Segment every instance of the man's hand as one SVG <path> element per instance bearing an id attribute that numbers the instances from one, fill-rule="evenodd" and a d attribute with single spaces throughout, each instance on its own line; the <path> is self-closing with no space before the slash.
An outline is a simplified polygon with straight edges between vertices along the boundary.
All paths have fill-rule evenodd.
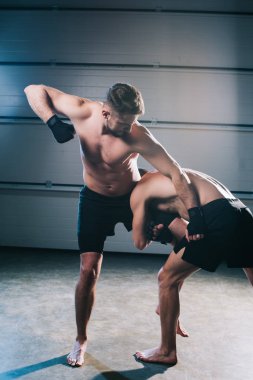
<path id="1" fill-rule="evenodd" d="M 50 128 L 55 138 L 58 143 L 64 143 L 74 138 L 75 130 L 73 126 L 73 125 L 62 122 L 57 115 L 53 115 L 47 122 L 48 127 Z"/>
<path id="2" fill-rule="evenodd" d="M 147 238 L 149 241 L 153 241 L 160 242 L 165 245 L 173 240 L 173 236 L 171 232 L 168 228 L 169 227 L 165 228 L 165 225 L 161 223 L 158 224 L 154 221 L 150 221 L 147 226 Z"/>
<path id="3" fill-rule="evenodd" d="M 195 241 L 204 238 L 204 234 L 206 229 L 203 212 L 202 211 L 201 207 L 195 207 L 188 210 L 189 218 L 189 223 L 187 227 L 186 233 L 186 237 L 188 241 Z"/>

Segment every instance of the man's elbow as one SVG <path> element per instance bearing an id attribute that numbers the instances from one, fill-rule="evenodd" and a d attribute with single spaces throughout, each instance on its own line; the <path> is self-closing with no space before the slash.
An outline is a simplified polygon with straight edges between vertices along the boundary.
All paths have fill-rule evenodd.
<path id="1" fill-rule="evenodd" d="M 135 247 L 140 250 L 142 250 L 147 246 L 147 242 L 143 240 L 135 240 L 134 243 Z"/>
<path id="2" fill-rule="evenodd" d="M 43 90 L 45 86 L 41 84 L 38 85 L 32 84 L 27 86 L 24 89 L 24 91 L 26 95 L 39 91 Z"/>

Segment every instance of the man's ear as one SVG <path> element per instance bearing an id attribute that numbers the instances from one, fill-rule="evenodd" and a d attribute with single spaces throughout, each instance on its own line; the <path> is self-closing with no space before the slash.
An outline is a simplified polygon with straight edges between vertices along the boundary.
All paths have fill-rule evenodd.
<path id="1" fill-rule="evenodd" d="M 105 119 L 107 119 L 109 114 L 109 112 L 105 110 L 102 110 L 102 114 Z"/>
<path id="2" fill-rule="evenodd" d="M 108 119 L 111 114 L 109 110 L 107 109 L 109 108 L 103 107 L 102 110 L 102 114 L 105 119 Z"/>

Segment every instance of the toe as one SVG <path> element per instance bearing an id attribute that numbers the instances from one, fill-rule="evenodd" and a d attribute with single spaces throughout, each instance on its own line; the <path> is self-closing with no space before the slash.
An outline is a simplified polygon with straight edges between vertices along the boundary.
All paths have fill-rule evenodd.
<path id="1" fill-rule="evenodd" d="M 68 356 L 67 359 L 67 363 L 71 366 L 75 366 L 76 362 L 76 360 L 75 360 L 70 356 Z"/>
<path id="2" fill-rule="evenodd" d="M 84 364 L 84 359 L 80 358 L 76 361 L 76 366 L 80 367 L 81 366 Z"/>
<path id="3" fill-rule="evenodd" d="M 138 360 L 143 360 L 145 357 L 142 352 L 138 352 L 137 351 L 136 356 Z"/>

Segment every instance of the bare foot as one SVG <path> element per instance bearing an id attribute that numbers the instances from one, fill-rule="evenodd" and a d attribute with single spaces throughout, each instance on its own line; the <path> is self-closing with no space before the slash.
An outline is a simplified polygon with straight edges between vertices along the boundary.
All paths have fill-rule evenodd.
<path id="1" fill-rule="evenodd" d="M 189 333 L 187 331 L 181 324 L 179 320 L 178 321 L 177 325 L 177 329 L 176 333 L 181 336 L 184 337 L 189 337 Z M 159 315 L 160 315 L 160 309 L 159 304 L 156 309 L 156 314 Z"/>
<path id="2" fill-rule="evenodd" d="M 72 351 L 71 351 L 67 357 L 67 363 L 71 366 L 75 367 L 79 367 L 83 365 L 84 361 L 84 355 L 86 351 L 87 346 L 87 342 L 85 342 L 82 344 L 80 344 L 77 340 L 74 344 Z"/>
<path id="3" fill-rule="evenodd" d="M 156 310 L 155 311 L 157 315 L 160 315 L 160 306 L 158 303 Z"/>
<path id="4" fill-rule="evenodd" d="M 182 326 L 181 325 L 180 321 L 178 320 L 177 326 L 177 330 L 176 333 L 181 336 L 184 337 L 189 337 L 189 334 L 186 329 Z"/>
<path id="5" fill-rule="evenodd" d="M 176 365 L 177 361 L 177 357 L 175 352 L 170 353 L 170 354 L 162 352 L 163 351 L 159 348 L 152 348 L 154 349 L 150 349 L 143 351 L 137 351 L 135 355 L 136 358 L 144 362 L 155 363 L 166 364 L 170 366 Z"/>

